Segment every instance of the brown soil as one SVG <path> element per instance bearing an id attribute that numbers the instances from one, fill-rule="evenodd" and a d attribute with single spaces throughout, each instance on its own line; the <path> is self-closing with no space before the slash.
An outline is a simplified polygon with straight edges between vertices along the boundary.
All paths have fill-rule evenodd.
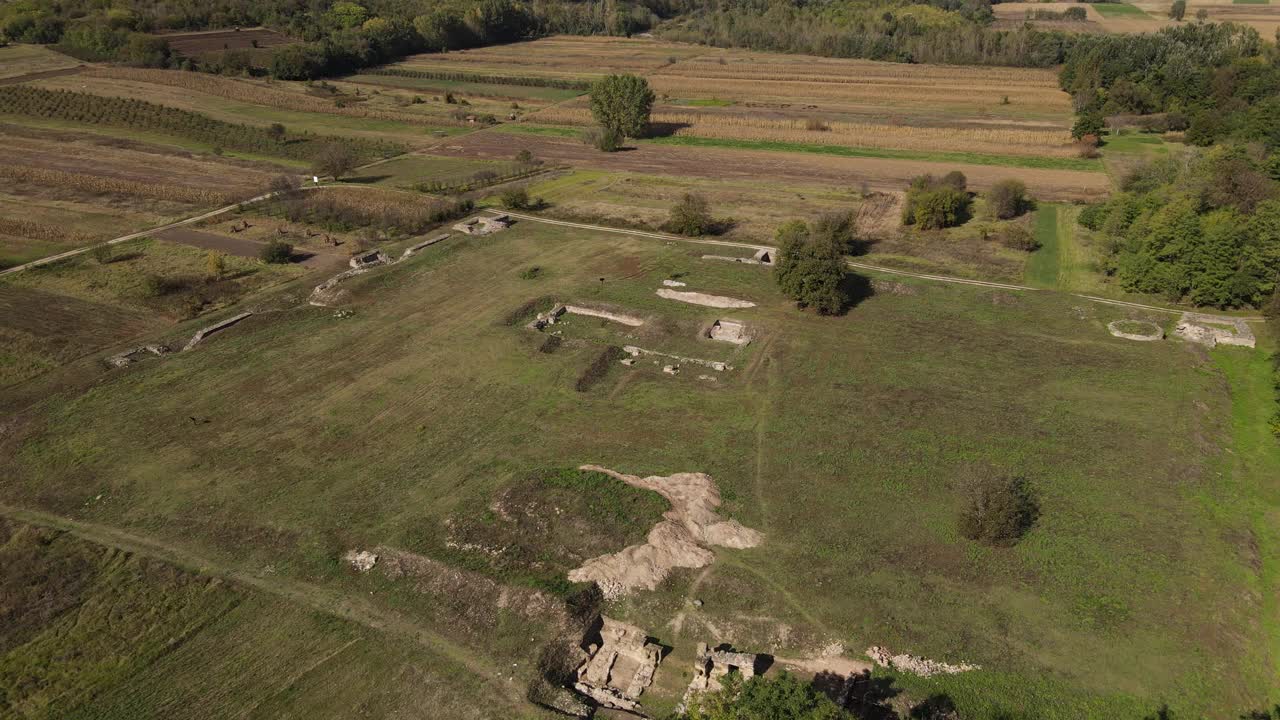
<path id="1" fill-rule="evenodd" d="M 0 86 L 20 84 L 25 82 L 58 77 L 74 75 L 78 74 L 84 70 L 86 66 L 77 66 L 77 67 L 35 72 L 17 76 L 4 78 L 0 78 Z"/>
<path id="2" fill-rule="evenodd" d="M 256 258 L 266 243 L 242 238 L 236 238 L 192 229 L 188 227 L 179 227 L 156 233 L 155 237 L 172 242 L 211 251 L 219 252 L 234 256 Z M 330 253 L 318 253 L 295 249 L 294 262 L 309 267 L 335 266 L 341 264 L 343 258 Z"/>
<path id="3" fill-rule="evenodd" d="M 118 178 L 139 182 L 171 184 L 249 193 L 257 192 L 266 187 L 270 175 L 228 163 L 217 161 L 155 154 L 127 147 L 106 147 L 96 144 L 27 137 L 11 137 L 0 135 L 0 154 L 12 165 L 40 167 L 62 171 Z"/>
<path id="4" fill-rule="evenodd" d="M 431 152 L 442 155 L 491 159 L 509 159 L 514 145 L 526 148 L 545 161 L 592 169 L 747 180 L 771 179 L 781 185 L 792 184 L 855 187 L 864 182 L 873 190 L 902 191 L 913 177 L 926 173 L 941 174 L 957 169 L 965 173 L 972 189 L 981 190 L 1011 176 L 1024 180 L 1033 196 L 1046 201 L 1096 200 L 1110 192 L 1109 177 L 1102 173 L 868 158 L 849 158 L 798 153 L 667 146 L 644 144 L 615 153 L 603 153 L 572 138 L 556 138 L 522 135 L 517 138 L 497 132 L 480 132 L 443 142 Z"/>
<path id="5" fill-rule="evenodd" d="M 171 48 L 174 52 L 184 55 L 194 55 L 231 49 L 235 50 L 261 48 L 271 48 L 289 44 L 293 41 L 285 36 L 268 29 L 258 28 L 238 30 L 221 30 L 187 33 L 164 34 L 160 36 L 169 42 Z"/>

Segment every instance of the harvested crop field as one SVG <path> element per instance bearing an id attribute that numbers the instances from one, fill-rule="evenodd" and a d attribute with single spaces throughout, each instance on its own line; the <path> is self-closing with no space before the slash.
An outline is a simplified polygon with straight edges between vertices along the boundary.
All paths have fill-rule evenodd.
<path id="1" fill-rule="evenodd" d="M 269 49 L 293 43 L 290 38 L 275 31 L 263 28 L 232 29 L 182 33 L 165 33 L 157 36 L 167 41 L 174 52 L 187 56 L 194 56 L 227 50 Z"/>
<path id="2" fill-rule="evenodd" d="M 1035 196 L 1047 200 L 1096 200 L 1111 190 L 1108 175 L 1096 172 L 1005 167 L 959 163 L 818 155 L 806 153 L 671 146 L 643 143 L 620 153 L 602 153 L 574 138 L 521 135 L 517 146 L 526 148 L 542 159 L 579 168 L 732 180 L 767 180 L 781 184 L 812 185 L 857 188 L 864 182 L 870 189 L 895 192 L 903 190 L 915 176 L 927 173 L 942 174 L 955 169 L 965 173 L 972 188 L 983 189 L 1004 178 L 1015 177 L 1023 180 Z M 503 159 L 511 154 L 513 145 L 510 134 L 488 131 L 451 139 L 433 150 L 435 154 L 486 159 Z"/>
<path id="3" fill-rule="evenodd" d="M 588 79 L 612 73 L 630 73 L 648 75 L 669 65 L 671 60 L 678 61 L 709 53 L 716 54 L 722 52 L 713 48 L 648 40 L 601 37 L 556 36 L 533 41 L 450 52 L 418 55 L 387 67 L 411 70 L 449 70 L 463 72 L 526 76 Z"/>

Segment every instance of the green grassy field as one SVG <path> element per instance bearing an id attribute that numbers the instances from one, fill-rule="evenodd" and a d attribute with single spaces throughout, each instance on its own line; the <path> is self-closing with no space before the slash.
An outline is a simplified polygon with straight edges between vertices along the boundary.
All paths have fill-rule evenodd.
<path id="1" fill-rule="evenodd" d="M 1105 17 L 1140 17 L 1145 18 L 1150 16 L 1141 9 L 1128 3 L 1118 2 L 1101 2 L 1099 3 L 1092 3 L 1092 7 L 1094 8 Z"/>
<path id="2" fill-rule="evenodd" d="M 429 706 L 451 718 L 487 718 L 487 712 L 472 701 L 485 690 L 479 676 L 400 632 L 377 629 L 318 609 L 296 598 L 282 598 L 233 581 L 190 572 L 144 556 L 90 542 L 67 533 L 0 518 L 0 587 L 5 590 L 6 612 L 0 625 L 0 713 L 14 718 L 98 720 L 250 718 L 343 718 L 364 714 L 392 716 Z"/>
<path id="3" fill-rule="evenodd" d="M 349 317 L 275 297 L 279 311 L 258 315 L 191 351 L 68 387 L 49 373 L 1 399 L 39 398 L 19 427 L 0 439 L 0 502 L 118 528 L 254 577 L 265 586 L 360 597 L 372 613 L 406 613 L 442 637 L 455 661 L 507 667 L 515 679 L 455 688 L 486 716 L 513 716 L 488 704 L 485 688 L 521 686 L 530 677 L 540 627 L 509 610 L 477 619 L 474 601 L 427 582 L 419 587 L 346 572 L 337 559 L 347 548 L 385 546 L 437 558 L 520 585 L 538 557 L 495 570 L 487 551 L 457 544 L 461 524 L 525 487 L 533 472 L 594 462 L 635 474 L 706 471 L 719 483 L 726 514 L 766 533 L 765 544 L 751 550 L 722 550 L 695 592 L 692 572 L 677 572 L 657 590 L 609 605 L 606 613 L 640 623 L 684 658 L 699 640 L 799 657 L 838 640 L 855 656 L 871 644 L 984 669 L 941 679 L 891 678 L 913 697 L 946 691 L 968 718 L 1140 718 L 1167 703 L 1177 717 L 1231 717 L 1275 699 L 1275 488 L 1279 451 L 1256 430 L 1266 361 L 1262 351 L 1215 351 L 1211 360 L 1177 343 L 1131 343 L 1108 336 L 1104 324 L 1126 314 L 1054 293 L 1022 293 L 910 281 L 862 300 L 843 317 L 825 318 L 795 311 L 760 268 L 699 260 L 707 248 L 526 222 L 483 240 L 453 238 L 404 263 L 350 281 Z M 968 479 L 992 473 L 1026 475 L 1040 498 L 1042 516 L 1028 537 L 1013 549 L 989 549 L 959 537 L 955 517 Z M 735 368 L 705 381 L 691 365 L 672 378 L 650 364 L 614 368 L 585 393 L 574 386 L 607 342 L 727 359 Z M 614 306 L 648 319 L 639 329 L 574 317 L 560 346 L 549 351 L 514 311 L 536 298 Z M 318 707 L 367 661 L 401 665 L 396 645 L 384 655 L 352 649 L 353 671 L 337 660 L 263 700 L 259 717 L 286 706 Z M 293 654 L 322 659 L 356 635 L 271 620 L 244 602 L 246 617 L 219 630 L 238 654 L 249 652 L 237 629 L 256 622 L 318 649 Z M 663 300 L 653 290 L 675 275 L 695 290 L 754 300 L 759 307 L 729 312 Z M 701 327 L 726 315 L 747 322 L 757 339 L 741 350 L 700 338 Z M 149 663 L 148 696 L 177 698 L 206 686 L 162 681 L 188 666 Z M 204 681 L 248 682 L 238 667 L 270 660 L 235 654 L 189 676 Z M 664 666 L 648 708 L 659 713 L 677 702 L 684 662 Z M 622 535 L 604 538 L 595 551 L 608 552 L 626 542 Z M 667 624 L 682 607 L 688 614 L 678 635 Z"/>
<path id="4" fill-rule="evenodd" d="M 641 140 L 633 142 L 667 145 L 810 153 L 843 157 L 860 157 L 911 160 L 1015 167 L 1105 172 L 1101 160 L 1080 158 L 1059 158 L 995 155 L 975 153 L 919 151 L 855 147 L 819 144 L 725 139 L 681 136 L 674 136 Z M 494 127 L 491 131 L 515 134 L 529 134 L 559 137 L 575 137 L 583 133 L 580 128 L 506 124 Z"/>
<path id="5" fill-rule="evenodd" d="M 344 178 L 345 181 L 394 187 L 408 187 L 424 181 L 465 176 L 478 171 L 488 169 L 496 170 L 506 167 L 501 163 L 483 160 L 414 154 L 398 158 L 357 171 Z"/>
<path id="6" fill-rule="evenodd" d="M 80 64 L 78 60 L 56 52 L 42 45 L 12 44 L 0 48 L 0 78 L 14 77 L 31 73 L 60 70 L 74 67 Z"/>

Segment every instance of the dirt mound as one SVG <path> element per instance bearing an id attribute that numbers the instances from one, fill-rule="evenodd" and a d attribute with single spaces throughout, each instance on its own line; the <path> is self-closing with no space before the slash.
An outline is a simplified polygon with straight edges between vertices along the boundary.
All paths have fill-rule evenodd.
<path id="1" fill-rule="evenodd" d="M 980 666 L 966 663 L 950 664 L 908 654 L 892 655 L 889 650 L 879 646 L 871 646 L 866 652 L 873 662 L 884 667 L 912 673 L 925 677 L 942 674 L 953 674 L 980 669 Z"/>
<path id="2" fill-rule="evenodd" d="M 607 474 L 632 486 L 657 492 L 669 501 L 672 507 L 649 533 L 645 544 L 630 546 L 618 552 L 593 558 L 569 573 L 569 579 L 578 582 L 596 582 L 607 598 L 619 597 L 639 588 L 653 590 L 674 567 L 694 568 L 706 566 L 714 560 L 714 555 L 706 546 L 741 548 L 754 547 L 763 541 L 763 535 L 732 520 L 724 520 L 715 512 L 721 502 L 718 490 L 711 477 L 703 473 L 678 473 L 668 476 L 652 476 L 641 478 L 593 465 L 584 465 L 580 469 Z"/>

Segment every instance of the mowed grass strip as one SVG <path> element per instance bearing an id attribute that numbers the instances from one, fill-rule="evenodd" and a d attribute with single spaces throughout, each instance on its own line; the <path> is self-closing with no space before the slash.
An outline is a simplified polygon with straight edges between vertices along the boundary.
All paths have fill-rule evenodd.
<path id="1" fill-rule="evenodd" d="M 1030 256 L 1026 269 L 1027 281 L 1035 287 L 1056 288 L 1058 284 L 1061 258 L 1059 239 L 1059 206 L 1043 202 L 1036 210 L 1033 227 L 1035 239 L 1041 246 Z"/>
<path id="2" fill-rule="evenodd" d="M 646 144 L 805 153 L 843 157 L 912 160 L 1008 167 L 1095 172 L 1106 172 L 1101 161 L 1096 159 L 1071 158 L 1028 157 L 957 152 L 919 151 L 771 141 L 759 141 L 681 136 L 644 139 L 633 141 Z M 581 129 L 541 126 L 506 124 L 495 127 L 490 131 L 517 134 L 527 134 L 557 137 L 574 137 L 581 134 Z"/>

